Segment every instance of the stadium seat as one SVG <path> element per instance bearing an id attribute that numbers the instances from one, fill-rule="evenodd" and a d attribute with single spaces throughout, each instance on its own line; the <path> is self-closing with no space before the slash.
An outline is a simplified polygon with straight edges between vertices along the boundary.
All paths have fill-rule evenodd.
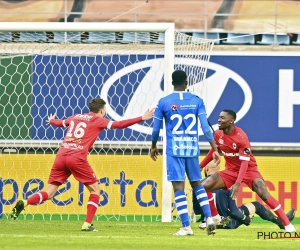
<path id="1" fill-rule="evenodd" d="M 75 43 L 80 43 L 81 41 L 81 33 L 79 32 L 66 32 L 68 33 L 62 32 L 53 32 L 54 34 L 53 42 L 56 43 L 62 43 L 66 41 L 66 42 Z"/>
<path id="2" fill-rule="evenodd" d="M 60 43 L 65 42 L 66 39 L 65 32 L 53 32 L 54 36 L 53 37 L 53 42 L 56 43 Z"/>
<path id="3" fill-rule="evenodd" d="M 138 42 L 139 41 L 143 43 L 150 43 L 150 33 L 148 32 L 138 32 L 137 34 L 138 38 Z"/>
<path id="4" fill-rule="evenodd" d="M 275 44 L 275 39 L 274 34 L 264 34 L 262 35 L 262 39 L 261 41 L 257 41 L 258 44 L 267 45 L 271 45 Z M 285 45 L 289 45 L 290 43 L 290 39 L 289 35 L 277 35 L 277 44 L 279 45 L 281 44 Z"/>
<path id="5" fill-rule="evenodd" d="M 19 39 L 15 39 L 15 41 L 22 42 L 47 42 L 47 37 L 45 32 L 20 32 L 20 37 Z"/>
<path id="6" fill-rule="evenodd" d="M 164 32 L 160 32 L 158 35 L 158 36 L 157 40 L 152 41 L 155 43 L 162 44 L 166 43 L 165 42 L 165 34 Z M 179 34 L 175 35 L 175 43 L 185 43 L 186 41 L 187 40 L 183 37 L 185 36 L 179 36 L 177 35 Z"/>
<path id="7" fill-rule="evenodd" d="M 139 42 L 146 43 L 150 43 L 150 33 L 148 32 L 125 32 L 124 31 L 122 40 L 119 42 L 124 43 L 130 43 Z"/>
<path id="8" fill-rule="evenodd" d="M 292 44 L 300 45 L 300 34 L 297 34 L 297 40 L 292 42 Z"/>
<path id="9" fill-rule="evenodd" d="M 222 40 L 222 44 L 253 44 L 251 45 L 255 44 L 255 36 L 253 35 L 237 33 L 233 34 L 234 33 L 228 33 L 227 38 L 227 40 L 223 41 Z"/>
<path id="10" fill-rule="evenodd" d="M 76 43 L 80 43 L 81 41 L 81 32 L 67 32 L 67 42 Z"/>
<path id="11" fill-rule="evenodd" d="M 187 40 L 186 42 L 186 36 L 182 35 L 178 34 L 180 33 L 175 33 L 175 43 L 182 44 L 186 44 Z"/>
<path id="12" fill-rule="evenodd" d="M 116 41 L 116 37 L 115 32 L 89 32 L 88 39 L 84 40 L 83 41 L 83 42 L 88 43 L 105 43 L 105 42 L 109 43 L 114 42 Z"/>
<path id="13" fill-rule="evenodd" d="M 211 32 L 203 33 L 205 32 L 193 32 L 192 35 L 192 37 L 199 38 L 204 38 L 209 39 L 216 40 L 215 43 L 216 44 L 220 44 L 220 37 L 219 33 Z"/>
<path id="14" fill-rule="evenodd" d="M 121 41 L 119 42 L 124 43 L 133 43 L 135 40 L 135 32 L 124 32 L 123 35 L 123 37 Z"/>
<path id="15" fill-rule="evenodd" d="M 165 40 L 165 33 L 164 32 L 160 32 L 158 35 L 158 36 L 157 40 L 154 41 L 155 43 L 164 44 Z"/>
<path id="16" fill-rule="evenodd" d="M 3 42 L 11 42 L 12 40 L 12 36 L 11 32 L 0 32 L 0 41 Z"/>

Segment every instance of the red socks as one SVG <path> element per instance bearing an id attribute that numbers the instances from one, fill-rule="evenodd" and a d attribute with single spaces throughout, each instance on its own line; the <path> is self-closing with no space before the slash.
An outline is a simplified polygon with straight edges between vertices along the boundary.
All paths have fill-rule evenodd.
<path id="1" fill-rule="evenodd" d="M 98 207 L 99 199 L 99 195 L 95 194 L 90 194 L 87 206 L 87 213 L 85 222 L 90 223 L 90 225 L 96 212 Z"/>
<path id="2" fill-rule="evenodd" d="M 47 192 L 40 192 L 35 194 L 34 194 L 29 198 L 27 200 L 27 204 L 29 205 L 33 205 L 41 203 L 41 202 L 46 200 L 48 199 L 48 195 Z"/>
<path id="3" fill-rule="evenodd" d="M 207 192 L 207 195 L 210 207 L 212 217 L 216 216 L 218 215 L 218 211 L 217 210 L 214 202 L 214 198 L 212 192 Z"/>
<path id="4" fill-rule="evenodd" d="M 286 226 L 290 224 L 290 222 L 283 210 L 280 203 L 271 196 L 264 202 L 276 213 L 276 214 L 281 220 L 283 222 L 284 226 Z"/>

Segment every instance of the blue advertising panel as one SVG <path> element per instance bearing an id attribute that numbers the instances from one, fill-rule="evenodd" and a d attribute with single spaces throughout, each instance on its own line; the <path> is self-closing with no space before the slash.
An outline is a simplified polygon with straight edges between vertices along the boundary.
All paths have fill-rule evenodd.
<path id="1" fill-rule="evenodd" d="M 45 130 L 45 122 L 47 115 L 56 111 L 58 117 L 64 118 L 75 113 L 88 112 L 87 103 L 91 98 L 100 96 L 106 100 L 108 105 L 107 116 L 113 120 L 141 115 L 147 107 L 155 107 L 158 99 L 163 96 L 163 64 L 161 56 L 123 55 L 109 57 L 101 56 L 87 57 L 83 56 L 79 57 L 70 56 L 64 57 L 47 56 L 35 58 L 33 81 L 32 113 L 33 119 L 32 139 L 55 140 L 61 140 L 65 132 L 63 130 L 50 127 Z M 242 127 L 248 135 L 251 142 L 271 144 L 282 143 L 300 143 L 300 134 L 297 128 L 300 123 L 300 56 L 276 55 L 246 55 L 212 55 L 208 67 L 204 98 L 209 119 L 216 129 L 218 116 L 222 109 L 234 109 L 237 113 L 236 125 Z M 100 135 L 99 139 L 110 141 L 119 140 L 127 142 L 151 140 L 151 123 L 142 123 L 129 129 L 115 131 L 106 131 Z M 202 62 L 193 59 L 179 62 L 199 66 Z M 206 141 L 202 135 L 201 140 Z"/>

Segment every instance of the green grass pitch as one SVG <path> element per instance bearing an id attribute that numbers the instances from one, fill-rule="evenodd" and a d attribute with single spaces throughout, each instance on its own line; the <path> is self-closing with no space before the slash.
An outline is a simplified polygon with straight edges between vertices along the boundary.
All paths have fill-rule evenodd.
<path id="1" fill-rule="evenodd" d="M 203 230 L 198 229 L 198 223 L 192 223 L 192 227 L 194 231 L 194 236 L 177 237 L 172 235 L 180 228 L 180 222 L 163 223 L 159 222 L 109 222 L 97 221 L 93 224 L 100 232 L 80 232 L 82 221 L 16 220 L 0 219 L 0 250 L 7 250 L 16 249 L 21 250 L 42 250 L 49 249 L 53 250 L 66 249 L 78 250 L 85 249 L 116 249 L 120 250 L 125 249 L 140 249 L 145 250 L 150 249 L 161 250 L 170 249 L 174 250 L 197 249 L 210 249 L 214 250 L 219 249 L 225 250 L 232 249 L 236 250 L 241 249 L 245 250 L 252 249 L 300 249 L 300 238 L 264 240 L 265 239 L 257 239 L 258 232 L 282 232 L 275 224 L 265 222 L 255 217 L 252 223 L 249 227 L 243 226 L 235 230 L 225 230 L 219 229 L 215 236 L 207 236 Z M 300 236 L 300 218 L 295 218 L 294 224 Z"/>

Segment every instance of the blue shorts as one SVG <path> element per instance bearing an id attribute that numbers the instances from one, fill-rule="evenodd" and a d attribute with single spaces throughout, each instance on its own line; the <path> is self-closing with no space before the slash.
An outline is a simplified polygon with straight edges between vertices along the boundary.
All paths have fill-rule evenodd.
<path id="1" fill-rule="evenodd" d="M 185 179 L 185 173 L 190 181 L 194 181 L 201 180 L 202 178 L 200 170 L 199 161 L 198 157 L 178 157 L 168 156 L 168 154 L 166 159 L 167 169 L 167 177 L 168 181 L 184 181 Z"/>

